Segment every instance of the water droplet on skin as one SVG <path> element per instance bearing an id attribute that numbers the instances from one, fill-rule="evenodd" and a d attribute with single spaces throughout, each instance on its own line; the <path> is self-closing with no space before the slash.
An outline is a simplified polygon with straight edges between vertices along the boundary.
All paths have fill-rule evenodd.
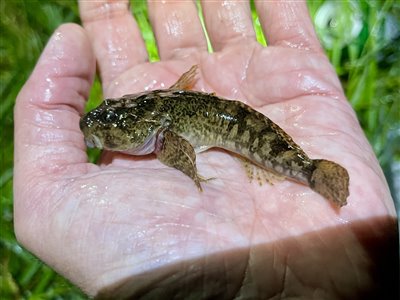
<path id="1" fill-rule="evenodd" d="M 296 105 L 291 105 L 290 108 L 291 113 L 292 112 L 296 112 L 300 111 L 300 106 Z"/>
<path id="2" fill-rule="evenodd" d="M 172 12 L 172 14 L 171 14 L 173 18 L 170 19 L 164 24 L 167 34 L 171 35 L 175 37 L 178 37 L 183 35 L 183 25 L 181 21 L 177 17 L 178 13 L 176 12 Z"/>
<path id="3" fill-rule="evenodd" d="M 98 185 L 92 184 L 84 184 L 80 185 L 81 190 L 83 190 L 82 193 L 84 193 L 88 202 L 98 205 L 102 205 L 102 206 L 110 204 L 110 203 L 109 199 L 105 196 L 105 190 L 103 190 L 103 187 L 99 187 Z"/>
<path id="4" fill-rule="evenodd" d="M 63 37 L 62 33 L 60 32 L 56 32 L 54 35 L 54 40 L 58 40 L 57 41 L 62 39 Z"/>
<path id="5" fill-rule="evenodd" d="M 308 93 L 324 93 L 326 90 L 326 88 L 324 87 L 322 82 L 318 81 L 315 77 L 306 75 L 299 76 L 300 79 L 298 84 L 300 89 Z"/>
<path id="6" fill-rule="evenodd" d="M 52 87 L 53 89 L 55 85 L 54 83 L 50 78 L 46 78 L 45 80 L 48 84 L 47 83 L 47 87 L 44 92 L 44 96 L 43 101 L 45 102 L 49 102 L 52 97 Z"/>
<path id="7" fill-rule="evenodd" d="M 153 79 L 149 85 L 145 86 L 144 90 L 146 91 L 153 90 L 155 85 L 158 83 L 157 80 Z"/>
<path id="8" fill-rule="evenodd" d="M 307 51 L 311 49 L 310 48 L 304 45 L 306 44 L 302 43 L 293 43 L 286 41 L 285 43 L 288 47 L 296 49 L 307 50 Z"/>
<path id="9" fill-rule="evenodd" d="M 126 28 L 124 27 L 117 27 L 115 30 L 115 32 L 119 34 L 119 36 L 124 36 L 126 32 Z"/>
<path id="10" fill-rule="evenodd" d="M 43 98 L 44 102 L 49 102 L 50 99 L 52 95 L 51 91 L 48 87 L 46 90 L 45 88 L 44 99 Z"/>
<path id="11" fill-rule="evenodd" d="M 108 11 L 110 8 L 110 4 L 108 3 L 104 3 L 101 7 L 100 9 L 104 11 Z"/>
<path id="12" fill-rule="evenodd" d="M 231 94 L 234 99 L 235 97 L 238 93 L 238 89 L 236 88 L 232 88 L 231 90 Z"/>
<path id="13" fill-rule="evenodd" d="M 297 143 L 304 149 L 309 148 L 313 145 L 311 143 L 307 141 L 302 140 Z"/>
<path id="14" fill-rule="evenodd" d="M 337 220 L 339 223 L 345 225 L 343 224 L 348 224 L 349 222 L 349 221 L 343 218 L 339 217 L 338 216 Z"/>

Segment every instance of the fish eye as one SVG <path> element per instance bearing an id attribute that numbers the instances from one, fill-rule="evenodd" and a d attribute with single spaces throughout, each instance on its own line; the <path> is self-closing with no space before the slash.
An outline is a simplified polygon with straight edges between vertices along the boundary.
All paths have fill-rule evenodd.
<path id="1" fill-rule="evenodd" d="M 104 123 L 110 123 L 114 122 L 118 119 L 118 115 L 113 111 L 115 110 L 106 110 L 101 116 L 102 119 Z"/>

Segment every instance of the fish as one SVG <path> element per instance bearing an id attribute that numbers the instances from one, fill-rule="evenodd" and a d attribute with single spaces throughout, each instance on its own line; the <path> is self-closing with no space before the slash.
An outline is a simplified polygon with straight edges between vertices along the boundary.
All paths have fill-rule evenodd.
<path id="1" fill-rule="evenodd" d="M 170 88 L 125 95 L 119 98 L 107 98 L 97 107 L 81 117 L 80 126 L 87 146 L 111 151 L 115 151 L 137 156 L 155 154 L 158 160 L 167 166 L 177 169 L 192 179 L 201 192 L 202 185 L 207 179 L 197 173 L 196 154 L 211 148 L 222 148 L 249 161 L 253 164 L 267 171 L 298 183 L 306 185 L 339 207 L 346 205 L 349 194 L 349 175 L 346 169 L 337 163 L 323 159 L 310 159 L 307 155 L 284 130 L 266 116 L 240 101 L 222 98 L 213 93 L 192 90 L 195 83 L 198 66 L 196 65 L 182 75 Z"/>

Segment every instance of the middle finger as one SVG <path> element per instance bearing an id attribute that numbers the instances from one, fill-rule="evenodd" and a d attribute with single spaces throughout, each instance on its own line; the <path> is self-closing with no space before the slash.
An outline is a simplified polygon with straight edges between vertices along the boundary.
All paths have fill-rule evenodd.
<path id="1" fill-rule="evenodd" d="M 171 59 L 175 57 L 183 57 L 195 52 L 207 51 L 207 44 L 197 11 L 196 5 L 194 1 L 170 1 L 148 1 L 150 19 L 152 24 L 158 47 L 160 58 L 162 60 Z"/>
<path id="2" fill-rule="evenodd" d="M 249 1 L 209 1 L 203 0 L 202 4 L 207 31 L 208 33 L 214 50 L 218 51 L 229 45 L 237 43 L 242 43 L 248 41 L 256 41 L 255 32 L 253 26 L 250 5 Z"/>

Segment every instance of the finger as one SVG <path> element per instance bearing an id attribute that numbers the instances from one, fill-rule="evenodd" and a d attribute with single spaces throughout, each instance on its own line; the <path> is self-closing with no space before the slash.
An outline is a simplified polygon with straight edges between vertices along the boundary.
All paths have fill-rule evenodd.
<path id="1" fill-rule="evenodd" d="M 92 42 L 95 54 L 98 64 L 103 85 L 106 89 L 112 81 L 119 75 L 136 64 L 143 62 L 147 60 L 147 51 L 138 26 L 129 9 L 129 1 L 114 1 L 101 0 L 97 1 L 79 1 L 80 15 L 84 26 L 87 31 Z"/>
<path id="2" fill-rule="evenodd" d="M 95 60 L 91 50 L 90 42 L 83 28 L 74 24 L 66 24 L 57 29 L 50 39 L 30 77 L 18 95 L 15 108 L 15 186 L 25 187 L 39 178 L 54 178 L 59 175 L 73 175 L 70 166 L 75 167 L 76 172 L 83 172 L 78 166 L 84 167 L 87 158 L 82 134 L 79 129 L 79 117 L 83 110 L 88 95 L 95 71 Z M 29 192 L 29 188 L 23 188 L 25 192 Z"/>
<path id="3" fill-rule="evenodd" d="M 245 40 L 256 41 L 256 39 L 252 21 L 250 5 L 248 1 L 202 1 L 202 6 L 208 35 L 214 50 L 216 51 L 220 50 L 226 46 L 235 43 L 245 43 Z"/>
<path id="4" fill-rule="evenodd" d="M 205 37 L 199 18 L 195 3 L 194 1 L 148 1 L 150 19 L 153 27 L 159 51 L 160 59 L 167 60 L 176 57 L 184 57 L 191 53 L 198 52 L 207 51 L 207 43 Z"/>
<path id="5" fill-rule="evenodd" d="M 268 45 L 284 45 L 289 47 L 306 48 L 317 50 L 322 49 L 313 27 L 311 19 L 309 15 L 307 6 L 305 1 L 266 1 L 258 0 L 255 3 L 258 14 L 260 18 L 262 28 L 267 39 Z"/>

